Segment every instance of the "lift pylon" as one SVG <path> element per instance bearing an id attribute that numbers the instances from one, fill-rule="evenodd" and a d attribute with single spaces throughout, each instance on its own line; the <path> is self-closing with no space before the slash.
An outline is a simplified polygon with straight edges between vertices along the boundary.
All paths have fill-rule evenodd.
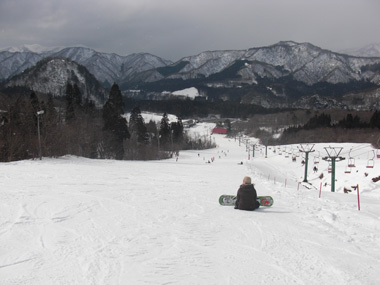
<path id="1" fill-rule="evenodd" d="M 329 170 L 330 168 L 330 163 L 331 165 L 331 192 L 335 192 L 335 162 L 344 160 L 346 158 L 339 156 L 341 151 L 342 151 L 343 147 L 328 147 L 330 148 L 325 147 L 325 151 L 327 152 L 328 156 L 323 158 L 323 160 L 325 160 L 329 162 Z"/>

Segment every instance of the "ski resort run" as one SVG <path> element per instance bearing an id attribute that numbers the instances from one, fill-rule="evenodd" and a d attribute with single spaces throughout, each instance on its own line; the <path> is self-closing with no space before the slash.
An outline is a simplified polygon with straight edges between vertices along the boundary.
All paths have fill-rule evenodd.
<path id="1" fill-rule="evenodd" d="M 380 162 L 375 150 L 369 144 L 317 144 L 309 147 L 308 172 L 305 173 L 306 156 L 300 145 L 267 147 L 260 145 L 257 139 L 248 137 L 228 138 L 223 134 L 211 134 L 214 124 L 199 123 L 188 130 L 190 134 L 214 140 L 217 145 L 216 149 L 180 151 L 178 159 L 143 161 L 94 160 L 71 156 L 21 161 L 0 164 L 0 284 L 113 284 L 337 284 L 378 284 L 380 277 L 380 185 L 377 181 L 380 174 Z M 270 207 L 262 207 L 253 212 L 236 210 L 232 207 L 219 205 L 218 198 L 223 194 L 235 195 L 244 176 L 250 176 L 259 195 L 273 197 L 275 203 Z M 331 173 L 326 149 L 340 151 L 338 156 L 346 158 L 335 163 L 335 192 L 331 191 Z"/>

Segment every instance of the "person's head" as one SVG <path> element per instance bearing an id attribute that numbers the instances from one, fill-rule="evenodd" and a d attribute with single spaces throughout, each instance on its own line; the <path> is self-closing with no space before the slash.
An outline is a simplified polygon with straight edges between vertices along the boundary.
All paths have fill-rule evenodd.
<path id="1" fill-rule="evenodd" d="M 247 176 L 245 176 L 243 180 L 243 184 L 251 184 L 251 178 Z"/>

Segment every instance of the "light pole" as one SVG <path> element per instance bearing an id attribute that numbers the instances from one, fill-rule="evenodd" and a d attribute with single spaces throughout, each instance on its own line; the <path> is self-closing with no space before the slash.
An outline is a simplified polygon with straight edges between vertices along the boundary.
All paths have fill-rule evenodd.
<path id="1" fill-rule="evenodd" d="M 36 113 L 37 117 L 38 125 L 38 133 L 39 149 L 39 154 L 40 160 L 42 159 L 41 144 L 40 133 L 40 129 L 39 116 L 43 114 L 44 114 L 44 110 L 41 110 Z"/>

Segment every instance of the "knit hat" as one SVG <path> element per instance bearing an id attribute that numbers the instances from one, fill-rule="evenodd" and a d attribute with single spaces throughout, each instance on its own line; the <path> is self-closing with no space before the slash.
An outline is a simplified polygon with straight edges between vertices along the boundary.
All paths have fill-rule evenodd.
<path id="1" fill-rule="evenodd" d="M 251 184 L 251 178 L 247 176 L 245 178 L 244 176 L 243 183 L 244 184 Z"/>

